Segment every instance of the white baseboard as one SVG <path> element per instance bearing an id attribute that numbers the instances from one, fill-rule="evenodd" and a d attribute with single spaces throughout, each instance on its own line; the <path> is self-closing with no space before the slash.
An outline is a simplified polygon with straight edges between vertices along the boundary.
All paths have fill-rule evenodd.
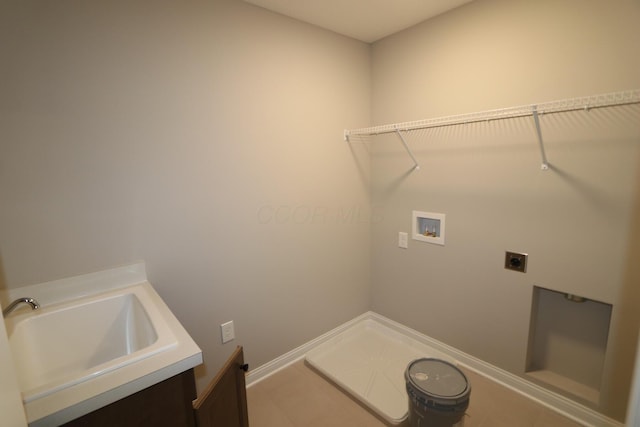
<path id="1" fill-rule="evenodd" d="M 385 326 L 419 342 L 432 347 L 456 360 L 459 364 L 532 400 L 573 420 L 586 426 L 599 427 L 623 427 L 623 424 L 600 413 L 520 377 L 474 357 L 374 312 L 369 311 L 312 340 L 293 350 L 249 372 L 246 377 L 247 387 L 251 387 L 260 381 L 294 363 L 304 358 L 306 353 L 320 344 L 341 333 L 360 322 L 368 320 L 375 321 Z"/>

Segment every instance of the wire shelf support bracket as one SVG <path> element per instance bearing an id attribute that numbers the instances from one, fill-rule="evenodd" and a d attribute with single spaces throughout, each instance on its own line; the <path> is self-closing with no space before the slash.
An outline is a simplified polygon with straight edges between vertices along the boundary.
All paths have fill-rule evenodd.
<path id="1" fill-rule="evenodd" d="M 396 129 L 396 132 L 405 149 L 410 157 L 414 163 L 412 170 L 420 170 L 420 166 L 418 162 L 409 147 L 406 141 L 402 135 L 399 129 Z"/>
<path id="2" fill-rule="evenodd" d="M 538 115 L 537 106 L 534 105 L 532 108 L 532 114 L 534 121 L 535 126 L 538 139 L 539 148 L 540 150 L 542 162 L 541 166 L 541 170 L 549 170 L 549 165 L 544 148 L 544 144 L 541 131 L 539 118 Z"/>

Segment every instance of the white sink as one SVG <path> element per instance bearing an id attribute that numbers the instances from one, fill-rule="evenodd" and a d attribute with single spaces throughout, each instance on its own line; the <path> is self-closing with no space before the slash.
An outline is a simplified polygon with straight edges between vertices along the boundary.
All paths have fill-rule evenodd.
<path id="1" fill-rule="evenodd" d="M 31 295 L 42 305 L 38 310 L 22 309 L 11 314 L 5 320 L 9 343 L 28 420 L 32 426 L 59 424 L 70 420 L 149 386 L 201 363 L 201 352 L 147 281 L 137 284 L 47 304 L 38 298 L 37 289 L 30 289 Z"/>
<path id="2" fill-rule="evenodd" d="M 113 292 L 49 307 L 45 307 L 31 313 L 5 320 L 11 348 L 24 401 L 28 402 L 67 387 L 92 378 L 154 354 L 178 344 L 169 329 L 161 341 L 140 299 L 145 297 L 141 290 L 133 288 Z M 162 318 L 155 318 L 156 323 L 162 322 Z"/>

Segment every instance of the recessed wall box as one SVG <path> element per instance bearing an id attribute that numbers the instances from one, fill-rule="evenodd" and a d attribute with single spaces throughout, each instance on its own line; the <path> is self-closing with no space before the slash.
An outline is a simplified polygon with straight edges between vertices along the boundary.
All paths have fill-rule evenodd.
<path id="1" fill-rule="evenodd" d="M 412 218 L 412 239 L 424 242 L 437 244 L 441 245 L 445 245 L 445 214 L 417 211 L 413 211 Z"/>
<path id="2" fill-rule="evenodd" d="M 534 286 L 533 292 L 527 361 L 526 376 L 534 382 L 556 392 L 589 405 L 600 405 L 601 390 L 606 386 L 605 367 L 613 305 L 581 297 L 580 302 L 567 298 L 568 293 Z"/>

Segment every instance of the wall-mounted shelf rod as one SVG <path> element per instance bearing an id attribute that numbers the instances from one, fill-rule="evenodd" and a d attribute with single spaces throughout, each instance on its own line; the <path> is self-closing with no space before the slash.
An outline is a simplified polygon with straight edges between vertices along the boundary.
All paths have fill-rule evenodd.
<path id="1" fill-rule="evenodd" d="M 429 119 L 348 130 L 344 130 L 344 141 L 350 141 L 350 137 L 358 135 L 364 136 L 391 133 L 397 133 L 410 156 L 415 164 L 414 169 L 419 169 L 419 165 L 400 132 L 431 128 L 512 118 L 533 116 L 538 141 L 542 159 L 542 170 L 549 170 L 549 165 L 545 152 L 540 124 L 539 115 L 546 114 L 582 110 L 589 111 L 590 109 L 640 103 L 640 90 L 636 89 L 582 97 L 559 100 L 536 104 L 457 115 Z"/>
<path id="2" fill-rule="evenodd" d="M 375 135 L 389 133 L 394 133 L 398 130 L 407 131 L 437 127 L 486 121 L 520 117 L 532 116 L 535 107 L 538 115 L 553 113 L 572 111 L 606 107 L 640 103 L 640 89 L 559 100 L 548 102 L 479 112 L 406 122 L 354 129 L 344 131 L 344 138 L 348 141 L 350 136 L 361 135 Z"/>

